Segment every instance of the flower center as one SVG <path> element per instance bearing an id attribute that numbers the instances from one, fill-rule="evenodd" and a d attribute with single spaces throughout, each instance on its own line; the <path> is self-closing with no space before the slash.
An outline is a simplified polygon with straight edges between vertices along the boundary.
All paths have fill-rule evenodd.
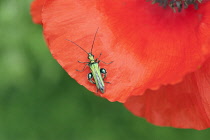
<path id="1" fill-rule="evenodd" d="M 199 2 L 200 3 L 204 0 L 148 0 L 153 2 L 152 3 L 152 4 L 159 3 L 159 5 L 165 8 L 168 6 L 171 8 L 172 8 L 172 9 L 175 13 L 176 11 L 181 12 L 183 8 L 186 9 L 187 9 L 189 5 L 194 5 L 194 8 L 197 9 L 198 9 Z"/>

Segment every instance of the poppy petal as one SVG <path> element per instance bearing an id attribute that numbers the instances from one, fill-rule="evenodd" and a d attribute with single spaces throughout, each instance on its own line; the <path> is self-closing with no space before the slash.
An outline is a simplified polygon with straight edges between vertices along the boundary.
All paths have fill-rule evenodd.
<path id="1" fill-rule="evenodd" d="M 33 22 L 37 24 L 42 24 L 42 17 L 41 19 L 42 8 L 44 4 L 45 0 L 34 0 L 31 5 L 31 13 Z"/>
<path id="2" fill-rule="evenodd" d="M 91 0 L 87 1 L 77 0 L 48 0 L 45 4 L 42 16 L 43 20 L 44 34 L 48 42 L 50 50 L 53 56 L 68 73 L 73 78 L 79 83 L 99 95 L 106 98 L 111 101 L 125 102 L 128 97 L 134 95 L 142 95 L 146 89 L 156 89 L 162 85 L 173 84 L 181 81 L 186 74 L 195 70 L 204 62 L 209 54 L 210 48 L 208 44 L 210 40 L 207 36 L 210 36 L 210 3 L 205 3 L 198 11 L 193 8 L 189 8 L 180 13 L 176 14 L 170 9 L 164 9 L 158 5 L 154 5 L 144 0 L 123 0 L 119 1 L 107 0 Z M 99 30 L 95 43 L 93 53 L 96 57 L 102 52 L 102 56 L 100 59 L 107 62 L 114 61 L 114 63 L 107 65 L 100 63 L 100 66 L 106 68 L 108 72 L 107 81 L 112 84 L 105 84 L 106 88 L 105 94 L 96 93 L 96 87 L 87 80 L 88 69 L 81 73 L 76 71 L 76 69 L 82 69 L 84 66 L 76 61 L 88 61 L 87 56 L 81 49 L 66 40 L 67 39 L 74 41 L 88 51 L 90 50 L 94 35 L 98 26 Z"/>
<path id="3" fill-rule="evenodd" d="M 187 75 L 181 83 L 171 86 L 162 86 L 159 90 L 155 91 L 148 90 L 144 95 L 140 96 L 134 96 L 129 98 L 125 104 L 126 108 L 136 115 L 145 118 L 150 122 L 156 125 L 165 126 L 171 126 L 179 128 L 192 128 L 200 130 L 210 127 L 210 57 L 203 66 L 197 71 L 193 73 Z"/>

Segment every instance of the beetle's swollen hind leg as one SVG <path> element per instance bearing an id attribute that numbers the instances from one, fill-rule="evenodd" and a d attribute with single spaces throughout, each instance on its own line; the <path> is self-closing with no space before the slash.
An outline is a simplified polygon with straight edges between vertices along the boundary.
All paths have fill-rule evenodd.
<path id="1" fill-rule="evenodd" d="M 81 72 L 83 72 L 87 66 L 89 64 L 86 64 L 82 70 L 77 70 L 76 68 L 76 71 Z"/>
<path id="2" fill-rule="evenodd" d="M 107 69 L 101 68 L 100 71 L 101 74 L 103 74 L 103 79 L 106 78 L 107 71 L 105 70 Z"/>
<path id="3" fill-rule="evenodd" d="M 97 84 L 92 80 L 93 78 L 93 74 L 91 73 L 89 73 L 88 76 L 89 83 L 90 82 L 94 84 Z M 98 87 L 96 92 L 98 93 Z"/>
<path id="4" fill-rule="evenodd" d="M 91 79 L 93 78 L 93 74 L 91 73 L 89 73 L 88 76 L 89 83 L 90 82 L 94 84 L 97 84 Z"/>
<path id="5" fill-rule="evenodd" d="M 107 73 L 106 69 L 102 68 L 100 70 L 101 75 L 102 73 L 103 75 L 103 80 L 106 78 L 107 74 Z M 109 82 L 103 81 L 106 83 L 111 83 Z"/>

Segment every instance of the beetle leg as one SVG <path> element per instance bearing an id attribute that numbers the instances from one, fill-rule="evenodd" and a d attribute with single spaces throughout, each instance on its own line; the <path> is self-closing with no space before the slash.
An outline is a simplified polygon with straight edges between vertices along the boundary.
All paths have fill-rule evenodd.
<path id="1" fill-rule="evenodd" d="M 100 69 L 100 73 L 104 74 L 103 75 L 103 80 L 106 78 L 107 74 L 106 69 L 102 68 Z M 112 84 L 109 82 L 104 81 L 106 83 Z"/>
<path id="2" fill-rule="evenodd" d="M 100 54 L 96 60 L 97 61 L 100 57 L 102 54 L 101 52 Z"/>
<path id="3" fill-rule="evenodd" d="M 103 75 L 103 81 L 105 79 L 107 74 L 106 69 L 102 68 L 100 70 L 101 75 L 102 73 Z"/>
<path id="4" fill-rule="evenodd" d="M 91 79 L 93 78 L 93 74 L 91 73 L 89 73 L 88 76 L 89 83 L 90 82 L 94 84 L 97 84 Z"/>
<path id="5" fill-rule="evenodd" d="M 85 62 L 77 61 L 80 63 L 88 63 L 90 62 Z"/>
<path id="6" fill-rule="evenodd" d="M 107 65 L 108 65 L 114 62 L 115 61 L 112 61 L 108 63 L 107 63 L 103 61 L 99 60 L 98 63 L 101 62 L 102 62 Z"/>
<path id="7" fill-rule="evenodd" d="M 81 72 L 83 72 L 87 66 L 89 64 L 86 64 L 82 70 L 77 70 L 76 68 L 76 71 Z"/>

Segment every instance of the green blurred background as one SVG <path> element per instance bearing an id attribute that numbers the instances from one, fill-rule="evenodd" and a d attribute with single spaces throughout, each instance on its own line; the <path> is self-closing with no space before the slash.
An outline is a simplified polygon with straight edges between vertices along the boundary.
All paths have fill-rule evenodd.
<path id="1" fill-rule="evenodd" d="M 70 78 L 67 74 L 52 57 L 43 39 L 41 26 L 32 23 L 29 11 L 31 0 L 0 0 L 0 88 L 0 140 L 89 140 L 151 140 L 155 139 L 168 140 L 199 140 L 210 139 L 210 129 L 201 131 L 177 129 L 173 128 L 155 126 L 145 121 L 144 119 L 136 117 L 126 110 L 122 104 L 118 103 L 112 103 L 104 99 L 95 96 L 90 92 L 75 82 L 75 80 Z"/>

